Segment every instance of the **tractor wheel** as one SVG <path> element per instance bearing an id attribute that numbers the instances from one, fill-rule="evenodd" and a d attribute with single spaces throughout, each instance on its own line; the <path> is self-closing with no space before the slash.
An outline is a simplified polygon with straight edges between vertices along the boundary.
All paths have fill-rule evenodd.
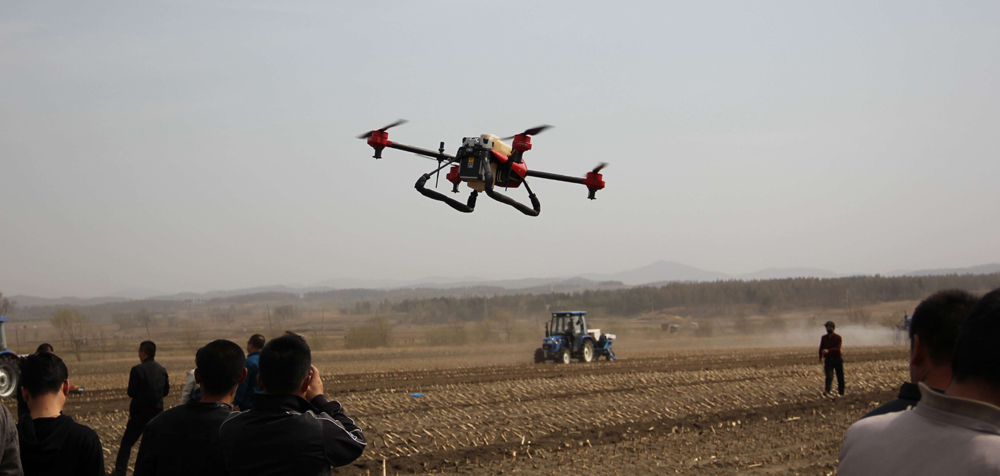
<path id="1" fill-rule="evenodd" d="M 18 388 L 19 380 L 19 373 L 15 358 L 9 357 L 4 357 L 0 359 L 0 397 L 5 398 L 13 397 Z"/>
<path id="2" fill-rule="evenodd" d="M 543 350 L 541 349 L 536 349 L 536 351 L 534 357 L 534 363 L 543 363 L 545 359 L 545 355 Z"/>
<path id="3" fill-rule="evenodd" d="M 586 363 L 593 361 L 594 352 L 593 341 L 588 340 L 583 343 L 580 357 L 580 361 Z"/>
<path id="4" fill-rule="evenodd" d="M 557 362 L 560 362 L 564 364 L 569 364 L 571 361 L 571 355 L 568 349 L 564 349 L 559 352 L 557 358 Z"/>

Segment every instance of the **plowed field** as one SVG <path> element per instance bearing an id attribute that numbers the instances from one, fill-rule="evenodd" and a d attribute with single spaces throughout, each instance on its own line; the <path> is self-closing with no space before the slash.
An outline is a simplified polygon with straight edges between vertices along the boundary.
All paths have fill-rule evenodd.
<path id="1" fill-rule="evenodd" d="M 366 453 L 351 466 L 336 469 L 341 474 L 402 474 L 432 472 L 472 474 L 566 474 L 599 470 L 612 474 L 832 474 L 845 429 L 871 408 L 891 398 L 906 375 L 905 350 L 899 347 L 851 348 L 845 355 L 848 396 L 833 399 L 822 397 L 823 373 L 814 349 L 707 350 L 647 352 L 609 362 L 558 364 L 492 364 L 455 355 L 421 369 L 419 360 L 397 356 L 360 365 L 339 365 L 336 354 L 319 359 L 326 389 L 362 427 L 370 443 Z M 65 412 L 98 431 L 106 450 L 106 462 L 110 470 L 127 417 L 126 376 L 132 362 L 71 370 L 71 381 L 89 389 L 85 396 L 72 396 Z M 167 364 L 173 385 L 168 403 L 175 404 L 183 374 L 180 359 Z M 530 351 L 497 360 L 529 361 Z"/>

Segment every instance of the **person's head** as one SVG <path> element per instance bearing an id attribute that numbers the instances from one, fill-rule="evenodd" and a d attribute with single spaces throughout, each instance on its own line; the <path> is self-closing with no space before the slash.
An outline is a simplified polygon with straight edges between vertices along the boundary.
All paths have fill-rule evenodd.
<path id="1" fill-rule="evenodd" d="M 311 352 L 307 344 L 302 338 L 293 336 L 281 336 L 268 342 L 261 351 L 259 359 L 259 384 L 265 394 L 294 394 L 303 392 L 308 385 L 306 378 L 310 375 L 311 363 Z"/>
<path id="2" fill-rule="evenodd" d="M 140 360 L 144 362 L 148 359 L 152 359 L 155 358 L 156 350 L 156 344 L 149 340 L 147 340 L 140 343 L 139 350 L 139 356 Z"/>
<path id="3" fill-rule="evenodd" d="M 249 339 L 247 343 L 247 349 L 248 353 L 253 352 L 257 352 L 261 351 L 264 346 L 266 342 L 265 337 L 260 334 L 253 334 Z"/>
<path id="4" fill-rule="evenodd" d="M 48 343 L 43 343 L 38 346 L 34 354 L 50 353 L 54 353 L 54 349 L 53 346 Z"/>
<path id="5" fill-rule="evenodd" d="M 69 389 L 68 384 L 68 370 L 62 359 L 53 353 L 42 353 L 40 354 L 31 354 L 25 357 L 21 364 L 21 373 L 20 384 L 22 388 L 22 396 L 29 405 L 34 401 L 46 397 L 51 396 L 61 403 L 64 402 Z"/>
<path id="6" fill-rule="evenodd" d="M 239 383 L 243 381 L 246 375 L 244 351 L 235 342 L 220 339 L 211 342 L 198 350 L 196 357 L 196 365 L 195 376 L 196 380 L 201 386 L 203 396 L 224 396 L 235 390 Z"/>
<path id="7" fill-rule="evenodd" d="M 827 334 L 833 334 L 836 327 L 835 323 L 832 321 L 827 321 L 824 325 L 824 326 L 826 330 Z"/>
<path id="8" fill-rule="evenodd" d="M 952 382 L 978 387 L 981 392 L 993 395 L 996 399 L 1000 394 L 1000 355 L 996 348 L 1000 338 L 1000 289 L 996 289 L 982 297 L 965 318 L 961 325 L 956 342 L 952 362 Z"/>
<path id="9" fill-rule="evenodd" d="M 955 349 L 955 342 L 962 322 L 979 299 L 964 290 L 945 290 L 933 294 L 918 305 L 910 321 L 909 332 L 911 346 L 910 369 L 912 382 L 917 383 L 928 379 L 935 372 L 941 374 L 935 387 L 944 388 L 951 379 L 951 365 Z"/>

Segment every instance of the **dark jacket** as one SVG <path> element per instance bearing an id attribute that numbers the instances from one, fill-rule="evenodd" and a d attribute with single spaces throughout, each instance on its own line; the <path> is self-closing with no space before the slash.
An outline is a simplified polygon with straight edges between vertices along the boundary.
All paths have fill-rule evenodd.
<path id="1" fill-rule="evenodd" d="M 53 418 L 43 418 L 33 419 L 27 414 L 17 425 L 20 443 L 20 454 L 25 476 L 64 475 L 77 475 L 84 476 L 105 475 L 102 446 L 99 437 L 91 428 L 74 422 L 69 416 L 63 415 Z"/>
<path id="2" fill-rule="evenodd" d="M 22 476 L 23 474 L 19 452 L 19 442 L 18 433 L 13 419 L 9 411 L 5 405 L 0 404 L 0 438 L 0 476 Z M 20 388 L 18 388 L 16 393 L 20 394 Z"/>
<path id="3" fill-rule="evenodd" d="M 252 408 L 254 395 L 260 394 L 261 392 L 257 385 L 257 377 L 259 373 L 259 357 L 260 351 L 250 353 L 246 359 L 245 366 L 247 373 L 245 380 L 238 387 L 233 402 L 233 406 L 238 406 L 241 411 L 245 411 Z"/>
<path id="4" fill-rule="evenodd" d="M 131 413 L 163 409 L 163 398 L 169 393 L 169 382 L 167 373 L 163 367 L 151 358 L 131 368 L 127 393 L 132 399 L 129 409 Z"/>
<path id="5" fill-rule="evenodd" d="M 150 421 L 145 428 L 135 466 L 134 476 L 171 475 L 217 475 L 222 476 L 226 474 L 219 432 L 219 428 L 232 411 L 231 405 L 223 403 L 215 403 L 190 402 L 162 412 Z"/>
<path id="6" fill-rule="evenodd" d="M 921 398 L 920 387 L 916 384 L 907 382 L 902 384 L 897 398 L 878 407 L 865 415 L 862 419 L 883 414 L 892 413 L 909 410 L 917 406 Z M 930 388 L 930 390 L 940 393 L 945 393 L 942 390 Z"/>
<path id="7" fill-rule="evenodd" d="M 322 394 L 309 402 L 299 396 L 259 394 L 255 396 L 253 409 L 245 412 L 234 412 L 223 424 L 220 430 L 227 469 L 231 475 L 331 475 L 331 466 L 343 466 L 359 458 L 366 446 L 364 434 L 344 412 L 337 401 L 328 401 Z"/>

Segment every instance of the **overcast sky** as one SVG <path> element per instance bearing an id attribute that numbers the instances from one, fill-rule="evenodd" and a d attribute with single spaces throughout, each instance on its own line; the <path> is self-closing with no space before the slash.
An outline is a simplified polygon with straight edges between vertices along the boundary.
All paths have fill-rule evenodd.
<path id="1" fill-rule="evenodd" d="M 333 278 L 415 278 L 427 276 L 539 277 L 625 270 L 663 259 L 736 274 L 768 267 L 810 266 L 850 274 L 1000 262 L 1000 156 L 1000 2 L 745 2 L 252 2 L 228 2 L 2 2 L 0 11 L 0 292 L 51 297 L 104 295 L 132 287 L 179 293 L 275 284 L 307 285 Z M 579 175 L 605 160 L 607 188 L 590 202 L 583 186 L 533 180 L 543 211 L 534 219 L 481 195 L 475 213 L 467 216 L 417 194 L 413 183 L 435 163 L 393 150 L 378 162 L 357 135 L 399 118 L 412 122 L 390 131 L 390 140 L 454 152 L 462 137 L 488 133 L 508 135 L 542 123 L 557 126 L 537 137 L 525 161 L 536 170 Z"/>

